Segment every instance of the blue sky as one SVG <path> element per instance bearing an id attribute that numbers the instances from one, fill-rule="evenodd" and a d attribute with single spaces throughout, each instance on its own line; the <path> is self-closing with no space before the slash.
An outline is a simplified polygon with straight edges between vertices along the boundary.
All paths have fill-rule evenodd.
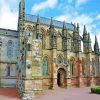
<path id="1" fill-rule="evenodd" d="M 94 43 L 94 37 L 96 34 L 99 42 L 100 43 L 100 10 L 100 0 L 25 0 L 26 6 L 26 13 L 31 14 L 38 15 L 44 17 L 48 17 L 48 18 L 52 17 L 57 20 L 62 21 L 77 23 L 81 24 L 80 25 L 80 35 L 82 35 L 83 27 L 83 25 L 86 25 L 87 29 L 87 31 L 91 34 L 92 46 Z M 0 0 L 0 27 L 3 28 L 13 29 L 17 29 L 18 15 L 18 9 L 19 1 L 21 0 Z"/>

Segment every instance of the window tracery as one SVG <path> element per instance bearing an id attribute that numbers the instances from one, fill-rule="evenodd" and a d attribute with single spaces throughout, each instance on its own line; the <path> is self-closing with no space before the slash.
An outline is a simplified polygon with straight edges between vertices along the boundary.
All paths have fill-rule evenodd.
<path id="1" fill-rule="evenodd" d="M 13 48 L 14 44 L 12 40 L 9 40 L 7 44 L 7 54 L 8 58 L 14 57 L 13 56 Z"/>
<path id="2" fill-rule="evenodd" d="M 46 56 L 43 60 L 43 76 L 49 75 L 48 74 L 48 69 L 49 65 L 48 58 Z"/>

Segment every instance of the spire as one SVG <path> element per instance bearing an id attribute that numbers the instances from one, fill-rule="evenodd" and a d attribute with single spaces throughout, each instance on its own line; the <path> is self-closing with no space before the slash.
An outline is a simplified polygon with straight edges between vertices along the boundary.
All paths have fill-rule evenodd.
<path id="1" fill-rule="evenodd" d="M 88 41 L 91 42 L 90 33 L 88 33 Z"/>
<path id="2" fill-rule="evenodd" d="M 97 38 L 95 34 L 95 43 L 97 43 Z"/>
<path id="3" fill-rule="evenodd" d="M 40 18 L 38 14 L 37 19 L 37 24 L 40 24 Z"/>
<path id="4" fill-rule="evenodd" d="M 77 23 L 77 30 L 79 34 L 79 23 Z"/>
<path id="5" fill-rule="evenodd" d="M 99 51 L 99 46 L 96 35 L 95 37 L 95 41 L 94 48 L 95 53 L 97 53 L 98 55 Z"/>
<path id="6" fill-rule="evenodd" d="M 50 28 L 54 27 L 53 22 L 53 18 L 51 16 Z"/>
<path id="7" fill-rule="evenodd" d="M 25 2 L 26 1 L 22 0 L 20 1 L 20 5 L 22 9 L 25 8 Z"/>
<path id="8" fill-rule="evenodd" d="M 36 27 L 36 38 L 38 39 L 42 39 L 42 35 L 40 31 L 40 18 L 38 14 L 37 18 Z"/>
<path id="9" fill-rule="evenodd" d="M 65 38 L 66 36 L 67 30 L 65 20 L 63 23 L 62 33 L 62 37 Z"/>
<path id="10" fill-rule="evenodd" d="M 19 4 L 19 16 L 18 29 L 19 30 L 23 32 L 24 30 L 24 25 L 25 13 L 25 1 L 23 0 L 21 0 Z"/>
<path id="11" fill-rule="evenodd" d="M 25 1 L 23 0 L 21 0 L 19 4 L 19 15 L 20 17 L 24 17 L 25 11 Z"/>
<path id="12" fill-rule="evenodd" d="M 74 22 L 74 31 L 76 31 L 76 24 Z"/>
<path id="13" fill-rule="evenodd" d="M 88 46 L 88 52 L 90 52 L 91 54 L 92 50 L 91 43 L 90 33 L 88 33 L 88 44 L 89 48 Z"/>
<path id="14" fill-rule="evenodd" d="M 84 24 L 84 27 L 83 34 L 87 34 L 86 26 Z"/>
<path id="15" fill-rule="evenodd" d="M 25 4 L 25 0 L 21 0 L 21 3 Z"/>
<path id="16" fill-rule="evenodd" d="M 66 29 L 66 24 L 64 20 L 63 25 L 63 29 Z"/>
<path id="17" fill-rule="evenodd" d="M 85 24 L 84 26 L 83 33 L 83 40 L 84 42 L 88 42 L 88 35 Z"/>
<path id="18" fill-rule="evenodd" d="M 71 24 L 73 24 L 72 21 Z"/>

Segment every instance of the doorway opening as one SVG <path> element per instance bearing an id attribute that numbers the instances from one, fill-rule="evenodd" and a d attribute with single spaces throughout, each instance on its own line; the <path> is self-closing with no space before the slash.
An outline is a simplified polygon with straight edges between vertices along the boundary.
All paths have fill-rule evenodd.
<path id="1" fill-rule="evenodd" d="M 65 78 L 66 76 L 66 71 L 62 68 L 61 67 L 58 71 L 57 76 L 57 83 L 59 87 L 64 87 L 66 83 L 65 84 L 66 80 Z"/>

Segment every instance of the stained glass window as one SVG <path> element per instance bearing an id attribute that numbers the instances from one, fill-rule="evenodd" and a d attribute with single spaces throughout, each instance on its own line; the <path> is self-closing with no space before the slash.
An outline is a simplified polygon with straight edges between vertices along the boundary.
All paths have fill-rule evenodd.
<path id="1" fill-rule="evenodd" d="M 7 54 L 8 58 L 14 57 L 13 56 L 13 45 L 14 45 L 12 40 L 9 40 L 7 44 Z"/>
<path id="2" fill-rule="evenodd" d="M 94 77 L 95 73 L 95 62 L 93 58 L 92 59 L 92 74 Z"/>
<path id="3" fill-rule="evenodd" d="M 57 60 L 57 64 L 61 64 L 63 61 L 64 60 L 60 57 L 62 56 L 58 56 Z"/>
<path id="4" fill-rule="evenodd" d="M 82 74 L 84 77 L 85 73 L 85 62 L 83 58 L 82 60 Z"/>
<path id="5" fill-rule="evenodd" d="M 7 72 L 7 76 L 10 76 L 10 67 L 8 67 Z"/>
<path id="6" fill-rule="evenodd" d="M 48 74 L 48 58 L 44 58 L 43 63 L 43 76 L 49 75 Z"/>

